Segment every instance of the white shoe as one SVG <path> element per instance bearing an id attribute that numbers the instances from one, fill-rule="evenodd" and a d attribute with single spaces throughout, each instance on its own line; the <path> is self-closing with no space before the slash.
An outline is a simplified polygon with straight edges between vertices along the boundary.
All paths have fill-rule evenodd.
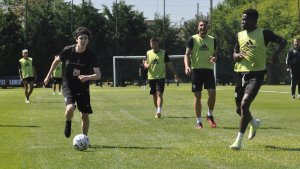
<path id="1" fill-rule="evenodd" d="M 55 95 L 57 93 L 53 92 L 52 95 Z"/>
<path id="2" fill-rule="evenodd" d="M 28 101 L 27 98 L 25 98 L 25 102 L 26 104 L 30 103 L 29 99 Z"/>
<path id="3" fill-rule="evenodd" d="M 62 93 L 60 92 L 57 93 L 60 95 L 62 95 Z"/>
<path id="4" fill-rule="evenodd" d="M 248 139 L 251 140 L 256 136 L 256 132 L 259 127 L 260 127 L 261 123 L 262 122 L 258 119 L 256 119 L 256 125 L 255 126 L 251 125 L 250 124 L 249 136 L 248 134 Z"/>
<path id="5" fill-rule="evenodd" d="M 236 140 L 230 147 L 230 149 L 235 150 L 240 150 L 241 148 L 242 140 Z"/>

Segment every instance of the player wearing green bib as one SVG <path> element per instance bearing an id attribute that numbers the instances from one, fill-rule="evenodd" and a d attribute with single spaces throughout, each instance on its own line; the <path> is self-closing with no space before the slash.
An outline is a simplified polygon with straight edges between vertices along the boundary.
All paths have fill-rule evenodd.
<path id="1" fill-rule="evenodd" d="M 150 88 L 150 94 L 153 95 L 153 99 L 154 105 L 156 109 L 156 113 L 155 118 L 160 118 L 161 116 L 162 107 L 163 103 L 163 96 L 165 83 L 166 73 L 166 65 L 167 65 L 169 69 L 173 72 L 175 80 L 176 81 L 178 81 L 178 77 L 173 65 L 169 58 L 169 57 L 165 50 L 159 48 L 159 39 L 155 37 L 150 39 L 150 44 L 151 50 L 148 50 L 146 54 L 146 59 L 144 62 L 144 67 L 148 69 L 148 79 Z"/>
<path id="2" fill-rule="evenodd" d="M 20 66 L 19 69 L 20 80 L 22 81 L 24 87 L 25 93 L 25 103 L 30 103 L 29 98 L 33 91 L 34 87 L 34 81 L 36 77 L 36 72 L 33 63 L 33 59 L 30 57 L 28 57 L 28 51 L 29 50 L 26 49 L 22 50 L 22 57 L 19 61 Z"/>
<path id="3" fill-rule="evenodd" d="M 250 123 L 250 129 L 248 137 L 250 140 L 254 138 L 256 134 L 256 132 L 260 125 L 260 120 L 253 118 L 249 109 L 258 92 L 260 88 L 263 83 L 264 77 L 266 70 L 266 59 L 267 55 L 266 52 L 268 44 L 272 42 L 279 44 L 278 49 L 274 53 L 272 57 L 274 62 L 276 63 L 278 59 L 278 55 L 287 44 L 287 41 L 281 37 L 275 34 L 271 31 L 266 29 L 257 28 L 258 12 L 254 9 L 248 9 L 243 12 L 242 18 L 241 25 L 244 30 L 237 34 L 236 43 L 233 56 L 235 63 L 234 71 L 237 72 L 237 80 L 235 88 L 235 93 L 236 111 L 240 118 L 240 122 L 239 131 L 235 142 L 229 147 L 234 150 L 238 150 L 241 148 L 243 135 L 249 123 Z"/>
<path id="4" fill-rule="evenodd" d="M 208 106 L 208 110 L 206 118 L 212 128 L 216 128 L 216 124 L 213 117 L 213 112 L 215 104 L 216 98 L 216 88 L 214 72 L 214 65 L 213 65 L 216 61 L 216 57 L 215 53 L 216 49 L 216 43 L 215 39 L 211 36 L 207 35 L 208 27 L 208 21 L 204 20 L 200 20 L 198 25 L 198 29 L 199 33 L 190 37 L 187 43 L 187 46 L 185 56 L 184 55 L 185 72 L 187 75 L 191 75 L 192 85 L 192 91 L 194 94 L 194 108 L 196 115 L 196 128 L 199 129 L 203 128 L 201 117 L 201 111 L 202 107 L 201 102 L 201 96 L 202 88 L 207 89 L 208 93 L 208 98 L 207 102 Z"/>
<path id="5" fill-rule="evenodd" d="M 56 89 L 58 84 L 58 94 L 62 95 L 61 94 L 61 90 L 62 78 L 63 73 L 62 62 L 60 62 L 57 66 L 52 73 L 53 87 L 53 95 L 57 94 L 56 93 Z M 57 57 L 59 56 L 55 56 L 55 58 Z"/>

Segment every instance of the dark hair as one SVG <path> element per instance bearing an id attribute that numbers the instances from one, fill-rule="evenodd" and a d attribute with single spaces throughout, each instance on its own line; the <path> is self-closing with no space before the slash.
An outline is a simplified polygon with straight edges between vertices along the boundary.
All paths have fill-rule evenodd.
<path id="1" fill-rule="evenodd" d="M 157 37 L 152 37 L 150 40 L 150 42 L 159 42 L 159 38 Z"/>
<path id="2" fill-rule="evenodd" d="M 202 19 L 197 23 L 201 23 L 200 22 L 207 24 L 208 26 L 208 20 Z"/>
<path id="3" fill-rule="evenodd" d="M 79 38 L 77 37 L 83 34 L 87 35 L 89 38 L 90 40 L 92 36 L 90 30 L 88 28 L 84 27 L 78 27 L 74 32 L 75 39 Z"/>
<path id="4" fill-rule="evenodd" d="M 247 16 L 257 20 L 259 16 L 258 11 L 254 9 L 250 8 L 248 9 L 247 9 L 242 13 L 244 14 L 248 15 Z"/>

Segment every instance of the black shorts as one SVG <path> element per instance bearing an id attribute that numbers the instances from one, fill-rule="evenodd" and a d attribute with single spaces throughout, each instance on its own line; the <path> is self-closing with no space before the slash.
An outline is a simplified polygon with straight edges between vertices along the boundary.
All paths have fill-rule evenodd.
<path id="1" fill-rule="evenodd" d="M 192 73 L 191 77 L 192 83 L 192 92 L 201 92 L 204 85 L 204 89 L 216 89 L 216 85 L 215 81 L 214 72 L 212 69 L 192 69 Z"/>
<path id="2" fill-rule="evenodd" d="M 62 82 L 62 78 L 52 78 L 53 82 L 53 84 L 61 84 Z"/>
<path id="3" fill-rule="evenodd" d="M 23 83 L 25 81 L 29 83 L 32 82 L 34 82 L 34 77 L 26 77 L 28 78 L 23 78 Z"/>
<path id="4" fill-rule="evenodd" d="M 237 73 L 237 80 L 235 88 L 235 96 L 238 102 L 241 102 L 244 95 L 245 94 L 249 94 L 254 99 L 256 96 L 259 90 L 262 85 L 264 80 L 264 76 L 266 71 L 255 71 L 257 72 L 241 73 Z"/>
<path id="5" fill-rule="evenodd" d="M 63 86 L 63 90 L 64 100 L 66 105 L 71 104 L 75 104 L 75 102 L 76 102 L 78 109 L 81 113 L 86 113 L 91 114 L 93 113 L 92 108 L 90 102 L 90 95 L 89 91 L 88 91 L 84 93 L 77 93 L 73 91 L 69 88 L 65 86 Z"/>
<path id="6" fill-rule="evenodd" d="M 165 82 L 165 78 L 161 79 L 153 79 L 149 80 L 149 83 L 148 81 L 150 88 L 150 94 L 155 94 L 156 92 L 160 92 L 162 95 L 164 92 Z"/>

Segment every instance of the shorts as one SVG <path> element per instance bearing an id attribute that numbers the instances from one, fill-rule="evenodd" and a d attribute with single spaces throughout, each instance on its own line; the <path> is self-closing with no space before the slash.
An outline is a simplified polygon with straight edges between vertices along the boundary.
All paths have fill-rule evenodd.
<path id="1" fill-rule="evenodd" d="M 26 77 L 28 78 L 23 78 L 23 82 L 26 81 L 29 83 L 32 82 L 34 82 L 34 77 Z"/>
<path id="2" fill-rule="evenodd" d="M 62 82 L 62 78 L 52 78 L 53 82 L 53 84 L 61 84 Z"/>
<path id="3" fill-rule="evenodd" d="M 82 113 L 86 113 L 91 114 L 93 113 L 92 108 L 90 102 L 90 95 L 89 91 L 88 91 L 84 93 L 77 93 L 73 91 L 69 88 L 64 86 L 63 89 L 64 100 L 66 105 L 71 104 L 75 104 L 75 102 L 76 102 L 78 110 Z"/>
<path id="4" fill-rule="evenodd" d="M 216 89 L 216 85 L 215 81 L 214 72 L 212 69 L 192 69 L 191 79 L 192 81 L 192 92 L 201 92 L 204 85 L 204 89 Z"/>
<path id="5" fill-rule="evenodd" d="M 239 102 L 241 102 L 244 95 L 244 94 L 248 94 L 254 99 L 259 91 L 259 90 L 263 83 L 264 79 L 264 75 L 266 71 L 257 71 L 255 72 L 241 73 L 237 73 L 237 80 L 235 88 L 235 92 L 236 100 Z"/>
<path id="6" fill-rule="evenodd" d="M 164 92 L 165 82 L 165 78 L 161 79 L 153 79 L 149 80 L 149 83 L 148 81 L 150 88 L 150 94 L 152 95 L 158 92 L 160 92 L 162 95 Z"/>

